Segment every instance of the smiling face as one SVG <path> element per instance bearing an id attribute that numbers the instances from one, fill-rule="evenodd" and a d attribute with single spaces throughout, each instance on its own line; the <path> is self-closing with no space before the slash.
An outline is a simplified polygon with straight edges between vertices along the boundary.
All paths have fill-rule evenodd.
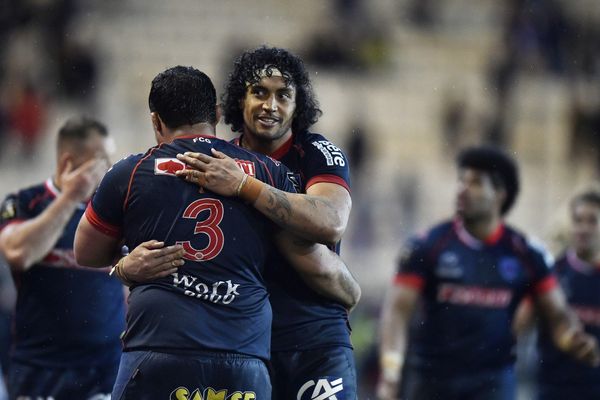
<path id="1" fill-rule="evenodd" d="M 264 77 L 256 83 L 249 85 L 242 103 L 244 122 L 244 133 L 251 136 L 251 140 L 265 143 L 269 142 L 270 147 L 276 148 L 287 140 L 292 135 L 291 127 L 296 107 L 296 89 L 292 84 L 288 85 L 282 76 Z"/>

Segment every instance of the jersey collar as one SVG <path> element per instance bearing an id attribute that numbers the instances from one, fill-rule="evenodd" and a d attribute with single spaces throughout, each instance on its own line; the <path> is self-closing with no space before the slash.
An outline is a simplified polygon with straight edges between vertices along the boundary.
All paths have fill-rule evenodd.
<path id="1" fill-rule="evenodd" d="M 497 244 L 502 237 L 504 233 L 505 227 L 503 223 L 500 223 L 497 227 L 488 237 L 483 240 L 479 240 L 472 235 L 465 229 L 463 224 L 460 219 L 454 219 L 454 229 L 457 235 L 461 241 L 469 247 L 476 249 L 480 249 L 486 246 L 491 246 Z"/>
<path id="2" fill-rule="evenodd" d="M 592 275 L 598 271 L 600 274 L 600 266 L 592 264 L 578 257 L 574 249 L 571 248 L 567 250 L 566 258 L 567 256 L 568 263 L 573 269 L 581 273 L 588 275 Z"/>
<path id="3" fill-rule="evenodd" d="M 284 157 L 289 151 L 293 143 L 294 135 L 293 132 L 289 139 L 273 152 L 269 156 L 274 159 L 280 161 L 282 157 Z M 243 148 L 242 143 L 243 134 L 238 137 L 234 139 L 234 144 Z"/>

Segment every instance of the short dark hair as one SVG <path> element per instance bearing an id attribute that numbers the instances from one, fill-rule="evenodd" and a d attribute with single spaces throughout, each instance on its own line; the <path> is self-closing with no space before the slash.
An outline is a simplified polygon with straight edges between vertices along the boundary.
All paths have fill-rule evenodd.
<path id="1" fill-rule="evenodd" d="M 160 73 L 153 79 L 149 95 L 149 107 L 151 112 L 156 112 L 166 126 L 172 129 L 187 125 L 192 125 L 203 122 L 216 123 L 216 107 L 217 101 L 215 88 L 210 78 L 202 72 L 192 67 L 175 66 Z"/>
<path id="2" fill-rule="evenodd" d="M 574 196 L 570 202 L 570 208 L 572 212 L 576 205 L 580 203 L 590 203 L 594 205 L 600 209 L 600 191 L 592 189 L 584 191 Z"/>
<path id="3" fill-rule="evenodd" d="M 234 63 L 233 71 L 228 78 L 222 100 L 225 122 L 231 125 L 232 131 L 242 132 L 244 124 L 243 111 L 240 107 L 240 102 L 245 97 L 248 84 L 255 84 L 262 78 L 261 71 L 265 70 L 267 76 L 271 76 L 274 69 L 279 70 L 288 84 L 294 85 L 296 89 L 296 108 L 292 124 L 292 131 L 296 133 L 306 132 L 310 127 L 317 122 L 322 113 L 313 91 L 311 83 L 303 62 L 300 58 L 285 49 L 273 47 L 262 46 L 255 49 L 246 51 L 239 56 Z"/>
<path id="4" fill-rule="evenodd" d="M 496 147 L 488 146 L 480 146 L 476 147 L 470 147 L 461 151 L 457 158 L 457 164 L 459 168 L 470 168 L 488 173 L 495 188 L 503 188 L 506 192 L 506 198 L 501 207 L 501 215 L 505 215 L 511 208 L 514 204 L 520 188 L 518 167 L 514 159 L 506 152 Z"/>
<path id="5" fill-rule="evenodd" d="M 58 133 L 58 140 L 57 144 L 60 149 L 66 142 L 83 141 L 85 140 L 94 132 L 104 137 L 108 137 L 108 132 L 106 126 L 97 120 L 84 116 L 76 117 L 68 119 L 60 129 Z"/>

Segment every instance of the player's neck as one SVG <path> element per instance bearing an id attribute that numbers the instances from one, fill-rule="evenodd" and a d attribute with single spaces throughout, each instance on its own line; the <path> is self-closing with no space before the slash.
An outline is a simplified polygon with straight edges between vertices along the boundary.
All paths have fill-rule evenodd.
<path id="1" fill-rule="evenodd" d="M 171 141 L 179 137 L 184 136 L 194 136 L 198 135 L 207 136 L 216 136 L 215 131 L 215 126 L 209 123 L 197 123 L 199 124 L 181 126 L 170 131 L 165 137 L 171 140 L 167 141 Z"/>
<path id="2" fill-rule="evenodd" d="M 240 138 L 239 146 L 245 148 L 245 149 L 261 153 L 261 154 L 270 155 L 274 153 L 282 147 L 290 138 L 292 134 L 291 130 L 287 133 L 280 137 L 274 140 L 270 139 L 263 139 L 255 135 L 247 133 L 246 129 L 244 129 L 244 133 Z"/>
<path id="3" fill-rule="evenodd" d="M 481 219 L 481 218 L 472 220 L 464 219 L 462 222 L 465 229 L 469 234 L 480 241 L 484 241 L 491 237 L 497 231 L 499 226 L 502 222 L 500 217 L 493 216 L 486 219 Z"/>

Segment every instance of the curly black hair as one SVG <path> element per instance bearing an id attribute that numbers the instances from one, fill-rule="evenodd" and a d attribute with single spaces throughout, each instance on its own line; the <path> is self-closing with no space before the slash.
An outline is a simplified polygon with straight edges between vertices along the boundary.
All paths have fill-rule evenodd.
<path id="1" fill-rule="evenodd" d="M 255 84 L 262 78 L 261 71 L 265 70 L 267 76 L 271 76 L 274 69 L 279 70 L 288 84 L 294 85 L 296 89 L 296 108 L 292 124 L 292 131 L 296 133 L 306 132 L 317 120 L 323 114 L 315 97 L 309 77 L 302 60 L 297 56 L 285 49 L 273 47 L 262 46 L 255 49 L 246 51 L 236 59 L 232 73 L 229 75 L 222 98 L 222 103 L 225 123 L 230 124 L 233 132 L 242 132 L 244 124 L 243 111 L 240 107 L 240 103 L 245 97 L 248 84 Z"/>
<path id="2" fill-rule="evenodd" d="M 215 87 L 209 77 L 201 71 L 192 67 L 176 66 L 159 73 L 152 81 L 148 102 L 150 111 L 158 113 L 163 122 L 171 129 L 186 125 L 192 125 L 203 122 L 216 123 L 216 106 L 217 100 Z"/>
<path id="3" fill-rule="evenodd" d="M 501 207 L 501 215 L 505 215 L 512 207 L 517 197 L 520 187 L 518 167 L 514 159 L 506 152 L 498 148 L 487 145 L 484 146 L 470 147 L 463 150 L 457 157 L 457 164 L 459 168 L 470 168 L 488 173 L 495 188 L 505 188 L 507 195 Z"/>

